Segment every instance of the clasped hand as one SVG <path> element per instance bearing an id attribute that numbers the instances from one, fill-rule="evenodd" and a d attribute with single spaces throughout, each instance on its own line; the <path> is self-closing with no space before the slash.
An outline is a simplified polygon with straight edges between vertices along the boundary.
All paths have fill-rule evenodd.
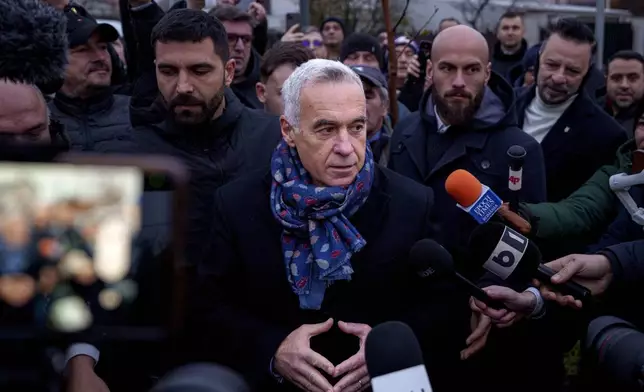
<path id="1" fill-rule="evenodd" d="M 483 289 L 491 299 L 503 302 L 507 309 L 494 309 L 489 307 L 484 303 L 474 298 L 470 298 L 470 307 L 472 311 L 471 325 L 472 331 L 471 335 L 466 340 L 467 347 L 461 353 L 461 359 L 465 360 L 484 348 L 491 328 L 493 324 L 500 328 L 508 327 L 520 320 L 523 316 L 532 312 L 536 305 L 536 298 L 534 294 L 528 291 L 522 293 L 518 293 L 509 288 L 500 286 L 490 286 Z"/>
<path id="2" fill-rule="evenodd" d="M 370 379 L 368 374 L 364 352 L 364 345 L 368 334 L 371 329 L 368 325 L 340 321 L 337 326 L 345 333 L 357 336 L 360 340 L 360 348 L 357 353 L 335 367 L 329 360 L 311 349 L 309 340 L 313 337 L 329 331 L 333 326 L 333 318 L 323 323 L 311 325 L 304 325 L 294 331 L 282 342 L 275 355 L 275 370 L 281 375 L 304 391 L 313 392 L 355 392 L 362 391 L 368 388 L 370 384 Z M 318 371 L 321 370 L 335 378 L 343 376 L 333 387 L 328 380 Z"/>

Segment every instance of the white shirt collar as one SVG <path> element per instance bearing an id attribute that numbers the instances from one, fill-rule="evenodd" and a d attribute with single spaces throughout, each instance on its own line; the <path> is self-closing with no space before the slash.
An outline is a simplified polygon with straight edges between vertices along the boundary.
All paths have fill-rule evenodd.
<path id="1" fill-rule="evenodd" d="M 440 135 L 446 132 L 450 126 L 450 125 L 444 123 L 441 119 L 439 115 L 435 104 L 434 107 L 434 111 L 437 121 L 437 131 Z"/>

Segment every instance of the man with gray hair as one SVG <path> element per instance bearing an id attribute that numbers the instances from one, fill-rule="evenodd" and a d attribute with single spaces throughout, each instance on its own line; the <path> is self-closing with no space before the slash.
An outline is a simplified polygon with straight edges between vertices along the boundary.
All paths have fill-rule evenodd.
<path id="1" fill-rule="evenodd" d="M 408 252 L 416 241 L 430 236 L 428 221 L 433 198 L 431 190 L 376 164 L 367 142 L 367 107 L 361 79 L 348 67 L 336 61 L 316 59 L 299 66 L 286 81 L 282 89 L 285 107 L 281 120 L 282 139 L 272 155 L 270 173 L 246 176 L 219 189 L 214 200 L 214 224 L 210 244 L 199 263 L 195 314 L 203 331 L 192 334 L 208 340 L 199 342 L 208 359 L 241 371 L 253 385 L 253 390 L 326 392 L 331 391 L 364 391 L 371 387 L 365 361 L 364 344 L 371 327 L 389 320 L 401 320 L 413 328 L 428 359 L 427 367 L 434 385 L 449 386 L 460 373 L 460 352 L 469 333 L 470 312 L 467 308 L 467 294 L 458 292 L 451 282 L 439 277 L 428 283 L 414 277 L 408 268 Z"/>

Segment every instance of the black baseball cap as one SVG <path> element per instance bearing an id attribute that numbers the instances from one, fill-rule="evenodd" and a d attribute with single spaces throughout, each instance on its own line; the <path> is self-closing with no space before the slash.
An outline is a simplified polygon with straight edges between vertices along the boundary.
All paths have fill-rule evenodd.
<path id="1" fill-rule="evenodd" d="M 350 68 L 361 78 L 366 80 L 373 85 L 379 88 L 383 88 L 387 89 L 388 87 L 387 81 L 383 73 L 378 69 L 372 67 L 366 66 L 351 66 Z"/>
<path id="2" fill-rule="evenodd" d="M 70 48 L 86 44 L 93 34 L 97 34 L 101 42 L 115 42 L 119 37 L 119 33 L 114 27 L 106 23 L 97 23 L 95 19 L 90 16 L 82 7 L 72 6 L 65 9 L 65 14 L 67 18 L 67 35 Z"/>

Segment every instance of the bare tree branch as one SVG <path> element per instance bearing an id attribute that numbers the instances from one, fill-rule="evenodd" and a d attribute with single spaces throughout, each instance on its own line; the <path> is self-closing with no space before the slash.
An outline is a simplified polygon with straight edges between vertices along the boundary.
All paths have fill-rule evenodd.
<path id="1" fill-rule="evenodd" d="M 462 4 L 460 8 L 464 15 L 465 20 L 468 24 L 474 28 L 477 28 L 484 11 L 490 4 L 492 0 L 465 0 Z M 508 9 L 513 8 L 517 3 L 521 2 L 521 0 L 513 0 L 507 8 Z"/>
<path id="2" fill-rule="evenodd" d="M 381 6 L 380 0 L 318 0 L 310 2 L 311 12 L 311 20 L 313 24 L 320 23 L 325 17 L 332 16 L 337 16 L 343 18 L 348 30 L 373 33 L 384 27 L 384 13 Z M 400 16 L 405 4 L 405 0 L 391 0 L 391 17 L 397 20 Z"/>

